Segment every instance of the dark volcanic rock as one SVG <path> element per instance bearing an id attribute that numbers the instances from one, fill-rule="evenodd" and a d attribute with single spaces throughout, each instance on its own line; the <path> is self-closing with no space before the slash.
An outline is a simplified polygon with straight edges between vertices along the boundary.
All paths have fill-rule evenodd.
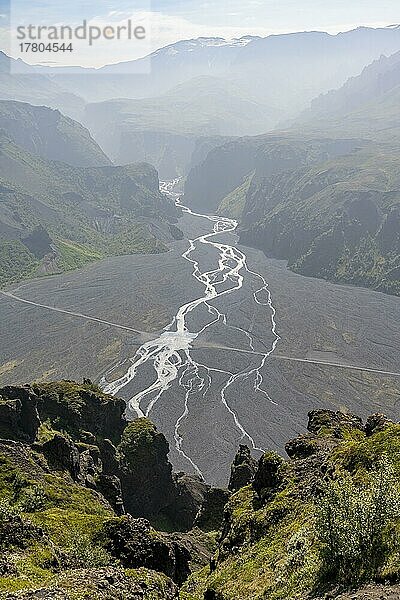
<path id="1" fill-rule="evenodd" d="M 114 475 L 109 475 L 101 474 L 98 479 L 97 484 L 97 490 L 103 495 L 113 508 L 118 516 L 122 516 L 121 515 L 125 514 L 125 510 L 122 497 L 122 492 L 120 479 Z"/>
<path id="2" fill-rule="evenodd" d="M 58 471 L 68 471 L 74 480 L 78 480 L 80 473 L 80 460 L 79 451 L 72 441 L 60 434 L 56 434 L 53 438 L 42 445 L 38 447 L 45 457 L 51 469 Z"/>
<path id="3" fill-rule="evenodd" d="M 39 399 L 38 409 L 41 420 L 45 422 L 48 418 L 55 425 L 55 429 L 64 429 L 78 441 L 87 439 L 87 431 L 97 438 L 111 438 L 117 444 L 126 425 L 126 421 L 123 417 L 126 405 L 123 400 L 105 394 L 99 389 L 87 382 L 81 385 L 68 381 L 63 381 L 56 383 L 35 384 L 33 388 Z"/>
<path id="4" fill-rule="evenodd" d="M 367 436 L 370 436 L 380 431 L 382 431 L 388 426 L 393 424 L 393 422 L 387 418 L 384 414 L 377 413 L 370 416 L 367 420 L 365 426 L 365 431 Z"/>
<path id="5" fill-rule="evenodd" d="M 293 459 L 304 459 L 321 452 L 326 452 L 331 450 L 340 443 L 337 438 L 327 437 L 318 437 L 314 434 L 310 434 L 304 435 L 289 441 L 285 446 L 285 449 L 289 457 Z"/>
<path id="6" fill-rule="evenodd" d="M 185 581 L 190 573 L 189 561 L 191 557 L 187 549 L 176 541 L 169 538 L 168 534 L 157 534 L 146 519 L 134 519 L 129 515 L 117 519 L 113 519 L 105 523 L 102 534 L 105 539 L 105 547 L 112 555 L 119 559 L 125 568 L 138 568 L 143 567 L 157 570 L 164 573 L 179 585 Z"/>
<path id="7" fill-rule="evenodd" d="M 209 487 L 197 475 L 190 475 L 183 473 L 175 473 L 172 475 L 173 481 L 172 503 L 165 510 L 168 517 L 171 522 L 176 524 L 180 530 L 187 530 L 191 529 L 205 500 Z"/>
<path id="8" fill-rule="evenodd" d="M 38 403 L 38 398 L 29 386 L 21 387 L 8 386 L 0 389 L 0 435 L 5 438 L 32 443 L 35 439 L 40 423 L 37 407 Z"/>
<path id="9" fill-rule="evenodd" d="M 267 452 L 260 458 L 257 471 L 254 478 L 253 487 L 262 501 L 263 501 L 276 491 L 282 483 L 282 478 L 280 472 L 280 467 L 284 464 L 284 460 L 279 455 L 274 452 Z"/>
<path id="10" fill-rule="evenodd" d="M 222 525 L 223 519 L 224 508 L 231 495 L 230 491 L 216 488 L 212 488 L 207 491 L 197 517 L 195 521 L 195 525 L 204 531 L 216 531 L 220 529 Z"/>
<path id="11" fill-rule="evenodd" d="M 203 523 L 207 519 L 216 523 L 222 518 L 222 499 L 216 502 L 217 495 L 209 496 L 210 486 L 206 485 L 199 477 L 182 473 L 174 474 L 168 458 L 169 446 L 163 434 L 159 433 L 154 425 L 146 419 L 138 419 L 127 426 L 117 449 L 117 454 L 120 465 L 118 475 L 121 481 L 124 505 L 128 513 L 136 517 L 144 517 L 153 522 L 166 522 L 173 530 L 186 531 L 192 528 L 201 509 L 205 510 Z M 102 446 L 102 456 L 105 451 Z"/>
<path id="12" fill-rule="evenodd" d="M 329 410 L 316 410 L 309 412 L 308 431 L 317 435 L 321 433 L 328 433 L 334 435 L 339 438 L 343 437 L 342 430 L 343 428 L 350 429 L 357 429 L 364 432 L 364 427 L 362 421 L 359 417 L 351 414 L 345 414 L 341 412 L 336 412 Z"/>
<path id="13" fill-rule="evenodd" d="M 234 492 L 251 483 L 255 475 L 257 468 L 257 462 L 251 455 L 250 448 L 246 445 L 240 445 L 239 449 L 234 459 L 231 469 L 231 474 L 228 489 Z"/>
<path id="14" fill-rule="evenodd" d="M 224 600 L 223 595 L 210 588 L 204 592 L 204 600 Z"/>
<path id="15" fill-rule="evenodd" d="M 43 531 L 28 521 L 24 520 L 18 515 L 14 515 L 0 519 L 0 548 L 17 547 L 22 549 L 28 546 L 33 541 L 43 539 Z"/>
<path id="16" fill-rule="evenodd" d="M 124 504 L 127 511 L 135 517 L 144 517 L 154 520 L 165 512 L 166 508 L 172 506 L 175 495 L 175 489 L 172 474 L 172 467 L 168 460 L 169 447 L 165 438 L 148 419 L 137 419 L 125 428 L 118 450 L 121 462 L 120 480 L 122 485 Z"/>

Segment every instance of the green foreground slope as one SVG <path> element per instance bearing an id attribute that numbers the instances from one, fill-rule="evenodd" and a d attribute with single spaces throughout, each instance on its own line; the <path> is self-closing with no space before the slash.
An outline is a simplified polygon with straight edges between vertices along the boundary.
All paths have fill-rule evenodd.
<path id="1" fill-rule="evenodd" d="M 129 600 L 284 600 L 397 598 L 400 579 L 400 426 L 377 413 L 364 422 L 350 414 L 321 410 L 309 413 L 308 433 L 286 443 L 287 460 L 268 450 L 256 461 L 246 446 L 241 446 L 232 466 L 229 490 L 213 489 L 194 476 L 172 472 L 166 439 L 148 419 L 138 419 L 128 425 L 123 419 L 124 401 L 105 394 L 88 381 L 81 384 L 65 381 L 20 387 L 6 387 L 0 390 L 0 596 L 4 600 L 43 598 L 70 600 L 111 600 L 118 598 Z"/>

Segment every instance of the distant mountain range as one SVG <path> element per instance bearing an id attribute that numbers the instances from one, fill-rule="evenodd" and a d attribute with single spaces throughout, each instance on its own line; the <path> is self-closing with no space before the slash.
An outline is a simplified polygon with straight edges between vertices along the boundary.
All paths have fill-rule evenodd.
<path id="1" fill-rule="evenodd" d="M 182 41 L 158 50 L 146 58 L 98 69 L 58 70 L 56 75 L 47 67 L 31 67 L 20 61 L 12 61 L 13 71 L 21 71 L 22 75 L 7 75 L 11 60 L 4 55 L 0 57 L 0 68 L 5 75 L 0 83 L 0 98 L 17 100 L 58 108 L 64 113 L 84 123 L 104 149 L 114 160 L 150 160 L 161 170 L 163 177 L 172 177 L 185 172 L 198 137 L 213 135 L 259 135 L 297 116 L 319 95 L 341 86 L 351 77 L 359 75 L 363 68 L 382 55 L 389 56 L 400 50 L 400 26 L 384 28 L 361 28 L 335 35 L 319 32 L 308 32 L 270 36 L 263 38 L 250 36 L 229 42 L 220 38 L 204 38 Z M 110 120 L 110 129 L 97 116 L 106 114 Z M 138 74 L 144 61 L 149 67 L 149 74 Z"/>

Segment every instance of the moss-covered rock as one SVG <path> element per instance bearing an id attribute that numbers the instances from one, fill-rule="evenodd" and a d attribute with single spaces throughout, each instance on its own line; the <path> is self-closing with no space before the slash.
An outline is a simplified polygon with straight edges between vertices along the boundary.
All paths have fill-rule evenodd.
<path id="1" fill-rule="evenodd" d="M 35 440 L 40 424 L 38 412 L 38 399 L 36 395 L 29 386 L 21 387 L 8 386 L 4 388 L 0 389 L 0 438 L 30 442 Z"/>
<path id="2" fill-rule="evenodd" d="M 29 590 L 12 593 L 0 593 L 0 600 L 33 600 L 37 599 L 48 600 L 173 600 L 179 597 L 177 588 L 170 579 L 156 572 L 143 569 L 135 570 L 125 570 L 115 567 L 108 567 L 97 569 L 72 570 L 67 571 L 52 579 L 48 586 L 33 590 Z"/>
<path id="3" fill-rule="evenodd" d="M 88 435 L 93 443 L 93 438 L 109 438 L 117 444 L 126 425 L 123 415 L 125 410 L 125 402 L 121 399 L 105 394 L 96 386 L 88 382 L 81 384 L 68 381 L 60 381 L 62 382 L 33 384 L 32 388 L 39 400 L 38 407 L 39 415 L 42 422 L 49 421 L 57 431 L 65 430 L 77 441 L 88 442 Z"/>
<path id="4" fill-rule="evenodd" d="M 251 451 L 247 445 L 240 445 L 239 449 L 234 459 L 231 469 L 231 473 L 228 488 L 230 491 L 237 492 L 239 489 L 248 485 L 253 481 L 257 468 L 257 462 L 251 455 Z"/>
<path id="5" fill-rule="evenodd" d="M 120 560 L 124 567 L 132 569 L 142 567 L 160 571 L 171 578 L 178 584 L 182 584 L 187 578 L 190 572 L 189 563 L 191 557 L 185 546 L 168 537 L 168 534 L 158 534 L 151 526 L 149 522 L 143 519 L 134 519 L 128 515 L 117 519 L 113 519 L 105 522 L 100 535 L 105 547 L 112 555 Z"/>
<path id="6" fill-rule="evenodd" d="M 400 576 L 399 560 L 400 550 L 400 424 L 392 424 L 382 415 L 368 419 L 366 427 L 356 416 L 326 411 L 317 411 L 310 414 L 310 433 L 291 443 L 292 459 L 285 461 L 274 453 L 268 452 L 261 458 L 253 483 L 232 495 L 225 508 L 223 527 L 218 549 L 209 565 L 191 575 L 181 590 L 182 600 L 222 599 L 227 600 L 300 600 L 315 598 L 396 598 L 394 586 L 370 586 L 363 589 L 371 591 L 371 596 L 356 592 L 354 586 L 373 579 L 396 581 Z M 343 531 L 333 531 L 335 538 L 347 547 L 347 556 L 361 559 L 346 571 L 326 568 L 327 546 L 332 539 L 324 533 L 339 524 Z M 368 541 L 368 552 L 378 558 L 366 568 L 361 555 L 357 554 L 357 531 L 367 539 L 369 530 L 374 539 Z M 324 521 L 323 505 L 332 511 L 330 521 Z M 350 580 L 354 583 L 351 595 L 343 592 Z M 382 460 L 386 466 L 381 471 Z"/>

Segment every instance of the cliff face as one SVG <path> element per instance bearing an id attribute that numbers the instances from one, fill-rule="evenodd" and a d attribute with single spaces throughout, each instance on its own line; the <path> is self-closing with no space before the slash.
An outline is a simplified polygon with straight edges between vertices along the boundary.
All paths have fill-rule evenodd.
<path id="1" fill-rule="evenodd" d="M 211 151 L 203 162 L 192 169 L 185 186 L 185 201 L 199 211 L 223 214 L 239 220 L 238 231 L 241 243 L 261 249 L 269 256 L 287 260 L 290 268 L 304 275 L 325 278 L 333 281 L 363 285 L 394 294 L 400 293 L 399 266 L 400 255 L 399 212 L 400 208 L 398 155 L 392 146 L 378 146 L 369 142 L 346 139 L 332 140 L 294 136 L 265 136 L 258 138 L 246 138 L 223 145 Z"/>
<path id="2" fill-rule="evenodd" d="M 397 190 L 396 157 L 390 154 L 376 163 L 373 154 L 363 151 L 358 156 L 351 155 L 312 167 L 275 176 L 254 178 L 247 193 L 239 230 L 241 242 L 261 249 L 271 256 L 288 260 L 289 267 L 302 274 L 336 281 L 368 286 L 378 290 L 396 294 L 400 293 L 400 282 L 398 276 L 398 266 L 400 254 L 399 219 L 400 196 Z M 387 179 L 381 177 L 383 169 L 388 175 Z"/>

